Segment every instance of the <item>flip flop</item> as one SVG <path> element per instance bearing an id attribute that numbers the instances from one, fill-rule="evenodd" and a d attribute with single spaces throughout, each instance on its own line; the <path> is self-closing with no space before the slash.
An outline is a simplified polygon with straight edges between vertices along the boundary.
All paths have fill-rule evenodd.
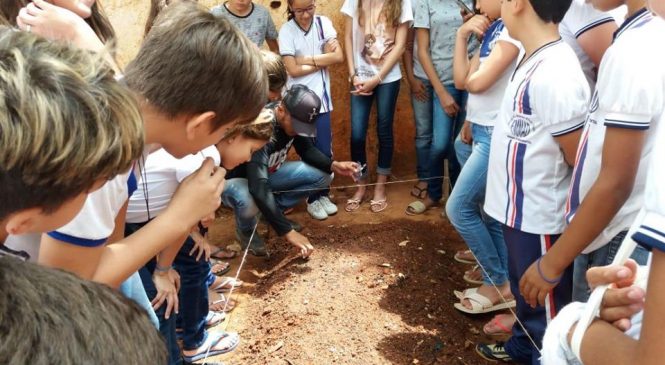
<path id="1" fill-rule="evenodd" d="M 412 188 L 410 195 L 421 200 L 426 198 L 427 196 L 427 186 L 423 188 L 420 188 L 416 183 Z M 414 195 L 414 192 L 418 192 L 416 193 Z"/>
<path id="2" fill-rule="evenodd" d="M 478 265 L 475 265 L 472 270 L 466 271 L 463 277 L 464 281 L 473 285 L 482 285 L 483 283 L 483 281 L 481 280 L 477 280 L 473 278 L 468 274 L 470 273 L 477 270 L 479 267 Z"/>
<path id="3" fill-rule="evenodd" d="M 466 250 L 462 251 L 458 251 L 454 256 L 454 260 L 461 263 L 468 264 L 476 264 L 477 262 L 475 258 L 471 260 L 464 257 L 461 255 L 467 254 L 471 254 L 473 257 L 471 250 Z"/>
<path id="4" fill-rule="evenodd" d="M 220 293 L 221 298 L 217 300 L 213 301 L 209 303 L 209 311 L 221 312 L 223 311 L 227 313 L 232 311 L 236 307 L 237 303 L 234 299 L 227 299 L 224 295 Z M 227 303 L 228 300 L 228 305 Z"/>
<path id="5" fill-rule="evenodd" d="M 221 283 L 215 287 L 210 289 L 216 292 L 221 292 L 228 291 L 232 288 L 236 289 L 240 287 L 244 284 L 243 281 L 234 279 L 235 278 L 227 277 L 223 277 L 220 279 L 222 279 Z"/>
<path id="6" fill-rule="evenodd" d="M 226 260 L 235 258 L 237 254 L 236 252 L 232 251 L 225 250 L 224 248 L 218 247 L 216 249 L 211 252 L 210 257 L 219 260 Z M 219 254 L 222 253 L 221 255 Z"/>
<path id="7" fill-rule="evenodd" d="M 510 335 L 512 332 L 512 325 L 511 328 L 504 325 L 501 321 L 500 317 L 505 316 L 513 317 L 511 315 L 505 314 L 500 314 L 495 316 L 487 323 L 483 326 L 483 330 L 484 334 L 491 336 L 497 336 Z M 498 331 L 493 331 L 487 329 L 490 325 L 498 328 Z"/>
<path id="8" fill-rule="evenodd" d="M 224 354 L 232 351 L 237 347 L 240 342 L 240 338 L 238 334 L 233 332 L 217 333 L 208 332 L 207 337 L 203 345 L 199 347 L 201 351 L 191 356 L 183 355 L 184 360 L 190 363 L 198 361 L 205 358 Z"/>
<path id="9" fill-rule="evenodd" d="M 470 314 L 481 314 L 516 307 L 516 302 L 514 299 L 509 301 L 494 304 L 486 297 L 476 292 L 464 296 L 464 299 L 468 299 L 470 301 L 472 308 L 467 308 L 461 303 L 455 303 L 454 306 L 457 310 Z"/>
<path id="10" fill-rule="evenodd" d="M 206 328 L 211 328 L 216 326 L 220 324 L 225 320 L 226 316 L 224 312 L 209 311 L 206 317 Z"/>
<path id="11" fill-rule="evenodd" d="M 358 210 L 363 200 L 361 199 L 348 199 L 345 207 L 345 211 L 348 212 L 354 212 Z"/>
<path id="12" fill-rule="evenodd" d="M 230 263 L 221 261 L 219 262 L 215 262 L 211 267 L 211 271 L 214 275 L 218 276 L 222 276 L 227 273 L 231 270 Z"/>
<path id="13" fill-rule="evenodd" d="M 384 210 L 388 207 L 387 199 L 383 198 L 385 199 L 375 200 L 370 200 L 370 210 L 374 213 L 378 213 Z"/>

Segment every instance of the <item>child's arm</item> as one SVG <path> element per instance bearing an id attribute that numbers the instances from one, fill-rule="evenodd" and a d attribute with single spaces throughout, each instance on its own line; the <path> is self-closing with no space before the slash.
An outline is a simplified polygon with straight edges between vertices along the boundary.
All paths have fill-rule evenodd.
<path id="1" fill-rule="evenodd" d="M 270 51 L 274 53 L 279 54 L 279 45 L 277 40 L 275 39 L 266 39 L 266 42 L 268 46 Z"/>
<path id="2" fill-rule="evenodd" d="M 454 51 L 453 66 L 453 75 L 456 88 L 462 90 L 466 89 L 466 81 L 470 74 L 476 71 L 479 64 L 478 60 L 479 52 L 475 54 L 472 61 L 469 60 L 468 53 L 468 42 L 470 37 L 474 34 L 482 37 L 490 24 L 488 18 L 482 15 L 475 15 L 461 26 L 456 33 L 456 39 Z"/>
<path id="3" fill-rule="evenodd" d="M 345 24 L 344 47 L 345 51 L 348 70 L 349 72 L 350 82 L 353 83 L 353 77 L 355 76 L 356 70 L 355 72 L 353 41 L 353 18 L 345 14 Z"/>
<path id="4" fill-rule="evenodd" d="M 419 60 L 426 74 L 432 85 L 434 91 L 438 97 L 439 102 L 446 113 L 450 116 L 457 114 L 459 111 L 459 107 L 451 96 L 447 91 L 440 80 L 431 58 L 430 51 L 430 30 L 426 28 L 416 28 L 416 38 L 418 46 L 418 54 Z"/>
<path id="5" fill-rule="evenodd" d="M 160 251 L 172 244 L 182 243 L 192 227 L 203 217 L 216 210 L 220 203 L 225 171 L 221 169 L 215 169 L 212 159 L 207 159 L 198 171 L 183 181 L 166 210 L 137 232 L 119 241 L 103 246 L 91 248 L 69 244 L 46 235 L 42 236 L 39 261 L 46 266 L 60 268 L 74 273 L 83 278 L 106 284 L 113 287 L 118 286 Z"/>
<path id="6" fill-rule="evenodd" d="M 651 365 L 662 364 L 662 350 L 665 343 L 665 298 L 665 275 L 665 253 L 659 250 L 653 250 L 653 257 L 649 277 L 642 327 L 639 340 L 635 340 L 627 336 L 621 331 L 605 321 L 596 321 L 586 330 L 581 346 L 581 357 L 585 365 L 597 365 L 630 364 Z"/>
<path id="7" fill-rule="evenodd" d="M 396 30 L 395 41 L 394 47 L 385 60 L 377 75 L 369 80 L 363 81 L 361 89 L 358 91 L 361 93 L 371 93 L 381 82 L 385 78 L 395 65 L 403 56 L 406 45 L 406 41 L 409 24 L 405 22 L 399 25 Z"/>
<path id="8" fill-rule="evenodd" d="M 577 37 L 577 42 L 585 53 L 589 56 L 590 60 L 598 67 L 599 67 L 606 50 L 609 48 L 613 40 L 613 35 L 617 28 L 616 22 L 610 21 L 597 26 L 583 33 Z"/>
<path id="9" fill-rule="evenodd" d="M 409 83 L 411 93 L 417 100 L 423 102 L 427 101 L 428 97 L 426 88 L 422 81 L 417 78 L 414 73 L 414 64 L 413 60 L 414 54 L 415 31 L 413 28 L 409 28 L 407 35 L 407 39 L 405 51 L 402 59 L 408 83 Z"/>
<path id="10" fill-rule="evenodd" d="M 321 68 L 316 66 L 305 64 L 298 64 L 294 56 L 290 56 L 284 55 L 283 57 L 283 61 L 288 74 L 292 77 L 299 77 L 307 75 L 318 71 Z"/>
<path id="11" fill-rule="evenodd" d="M 307 65 L 314 66 L 320 69 L 321 68 L 340 63 L 344 62 L 344 54 L 342 48 L 336 39 L 331 39 L 325 44 L 324 49 L 325 53 L 317 55 L 308 55 L 304 56 L 296 57 L 297 65 Z"/>
<path id="12" fill-rule="evenodd" d="M 551 279 L 559 277 L 562 273 L 574 260 L 603 230 L 607 226 L 629 197 L 631 193 L 639 165 L 646 132 L 641 130 L 607 127 L 603 148 L 601 170 L 595 182 L 582 202 L 567 228 L 552 248 L 541 260 L 541 270 L 546 277 Z M 537 297 L 538 303 L 544 303 L 544 297 L 552 286 L 541 280 L 536 267 L 532 266 L 527 271 L 520 283 L 520 288 L 526 299 L 530 304 L 535 305 Z"/>
<path id="13" fill-rule="evenodd" d="M 499 40 L 486 60 L 482 64 L 478 66 L 476 57 L 472 62 L 470 72 L 465 82 L 466 90 L 472 93 L 482 93 L 488 89 L 514 64 L 520 50 L 512 43 L 505 41 Z"/>

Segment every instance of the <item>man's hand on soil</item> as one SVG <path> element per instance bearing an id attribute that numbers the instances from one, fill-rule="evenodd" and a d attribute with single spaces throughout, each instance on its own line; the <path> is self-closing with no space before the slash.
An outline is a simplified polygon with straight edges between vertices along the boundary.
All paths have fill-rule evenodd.
<path id="1" fill-rule="evenodd" d="M 301 250 L 301 255 L 303 258 L 307 258 L 311 255 L 314 250 L 314 248 L 310 242 L 307 237 L 306 237 L 294 230 L 292 230 L 286 234 L 285 237 L 288 242 Z"/>

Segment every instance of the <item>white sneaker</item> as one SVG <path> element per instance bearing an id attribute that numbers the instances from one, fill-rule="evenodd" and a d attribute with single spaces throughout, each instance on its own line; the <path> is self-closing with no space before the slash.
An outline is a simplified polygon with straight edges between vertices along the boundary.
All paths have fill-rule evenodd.
<path id="1" fill-rule="evenodd" d="M 328 196 L 323 196 L 318 199 L 318 201 L 322 206 L 326 213 L 330 216 L 330 215 L 334 215 L 337 213 L 338 209 L 336 205 L 330 200 Z"/>
<path id="2" fill-rule="evenodd" d="M 320 200 L 316 200 L 310 204 L 308 202 L 307 206 L 307 210 L 308 212 L 312 217 L 313 218 L 319 220 L 324 220 L 328 218 L 328 213 L 327 215 L 326 211 L 320 202 Z"/>

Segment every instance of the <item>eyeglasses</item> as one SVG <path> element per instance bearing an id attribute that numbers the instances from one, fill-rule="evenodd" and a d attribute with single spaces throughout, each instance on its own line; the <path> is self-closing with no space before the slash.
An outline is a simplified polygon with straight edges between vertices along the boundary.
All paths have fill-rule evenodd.
<path id="1" fill-rule="evenodd" d="M 316 8 L 316 4 L 314 2 L 313 4 L 306 8 L 294 9 L 292 9 L 293 13 L 298 16 L 302 16 L 304 13 L 313 14 Z"/>

